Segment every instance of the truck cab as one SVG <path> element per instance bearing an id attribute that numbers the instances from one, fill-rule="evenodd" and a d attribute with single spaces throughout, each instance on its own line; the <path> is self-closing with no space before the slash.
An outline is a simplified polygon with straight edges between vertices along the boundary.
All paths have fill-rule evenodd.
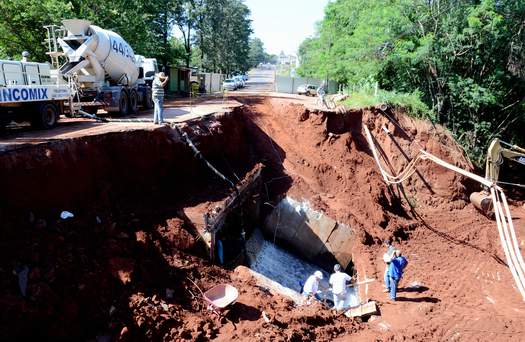
<path id="1" fill-rule="evenodd" d="M 151 85 L 154 79 L 155 75 L 159 72 L 157 60 L 154 58 L 147 58 L 140 55 L 136 55 L 136 65 L 140 68 L 139 77 L 139 82 L 141 78 L 146 84 Z"/>

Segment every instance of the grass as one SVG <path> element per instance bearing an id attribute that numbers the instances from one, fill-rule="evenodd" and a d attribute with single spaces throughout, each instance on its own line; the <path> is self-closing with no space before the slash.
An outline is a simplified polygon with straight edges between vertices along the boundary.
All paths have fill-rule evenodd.
<path id="1" fill-rule="evenodd" d="M 425 103 L 421 101 L 420 94 L 419 92 L 405 93 L 400 93 L 393 91 L 388 91 L 380 89 L 375 90 L 375 86 L 371 86 L 368 84 L 363 86 L 348 88 L 344 90 L 349 96 L 347 100 L 344 101 L 345 105 L 351 108 L 362 108 L 376 106 L 383 104 L 387 104 L 393 107 L 402 108 L 410 115 L 420 118 L 425 118 L 433 120 L 433 116 L 431 111 Z"/>

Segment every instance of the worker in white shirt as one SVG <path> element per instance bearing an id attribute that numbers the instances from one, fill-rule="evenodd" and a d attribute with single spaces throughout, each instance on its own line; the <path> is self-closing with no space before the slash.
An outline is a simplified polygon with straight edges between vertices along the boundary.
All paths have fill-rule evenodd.
<path id="1" fill-rule="evenodd" d="M 346 296 L 347 288 L 347 283 L 350 282 L 352 278 L 347 274 L 341 271 L 341 267 L 338 263 L 334 267 L 334 273 L 330 276 L 329 283 L 332 287 L 332 290 L 334 302 L 334 309 L 338 311 L 344 309 L 344 304 Z"/>
<path id="2" fill-rule="evenodd" d="M 311 300 L 316 297 L 318 291 L 319 283 L 323 278 L 322 272 L 318 271 L 316 271 L 313 275 L 309 276 L 304 285 L 302 293 L 306 300 L 306 304 L 309 305 L 311 304 Z"/>

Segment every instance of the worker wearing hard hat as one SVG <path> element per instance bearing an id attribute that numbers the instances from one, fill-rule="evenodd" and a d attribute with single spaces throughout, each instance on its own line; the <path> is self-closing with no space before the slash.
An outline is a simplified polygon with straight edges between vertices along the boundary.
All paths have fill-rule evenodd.
<path id="1" fill-rule="evenodd" d="M 344 305 L 346 297 L 347 289 L 347 283 L 351 281 L 352 278 L 347 274 L 341 271 L 341 267 L 338 263 L 334 267 L 334 273 L 330 276 L 329 283 L 332 287 L 332 290 L 334 302 L 334 309 L 339 311 L 344 309 Z"/>
<path id="2" fill-rule="evenodd" d="M 164 87 L 168 81 L 169 78 L 163 72 L 159 72 L 161 73 L 156 74 L 152 84 L 152 97 L 154 104 L 154 124 L 162 124 L 164 121 L 163 113 L 164 91 Z"/>
<path id="3" fill-rule="evenodd" d="M 319 283 L 323 278 L 323 276 L 322 272 L 318 271 L 317 271 L 307 279 L 303 287 L 303 291 L 302 293 L 306 300 L 306 304 L 309 305 L 311 304 L 311 300 L 314 298 L 320 299 L 316 296 L 318 291 Z"/>

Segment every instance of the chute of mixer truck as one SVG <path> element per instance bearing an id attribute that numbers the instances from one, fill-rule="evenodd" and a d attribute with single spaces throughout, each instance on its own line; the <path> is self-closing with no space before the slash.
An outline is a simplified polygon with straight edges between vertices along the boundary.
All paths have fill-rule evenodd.
<path id="1" fill-rule="evenodd" d="M 58 28 L 54 27 L 48 28 L 48 41 L 56 40 L 55 44 L 49 44 L 51 50 L 48 54 L 58 60 L 58 56 L 65 56 L 66 62 L 59 67 L 59 74 L 68 80 L 74 90 L 74 105 L 92 113 L 101 108 L 109 112 L 115 112 L 124 115 L 137 112 L 139 106 L 149 109 L 153 106 L 151 96 L 151 83 L 149 79 L 158 71 L 156 60 L 135 55 L 131 46 L 117 33 L 92 25 L 90 21 L 78 19 L 71 19 L 62 21 L 63 27 Z M 143 70 L 147 70 L 147 78 Z M 58 51 L 58 45 L 62 51 Z"/>

